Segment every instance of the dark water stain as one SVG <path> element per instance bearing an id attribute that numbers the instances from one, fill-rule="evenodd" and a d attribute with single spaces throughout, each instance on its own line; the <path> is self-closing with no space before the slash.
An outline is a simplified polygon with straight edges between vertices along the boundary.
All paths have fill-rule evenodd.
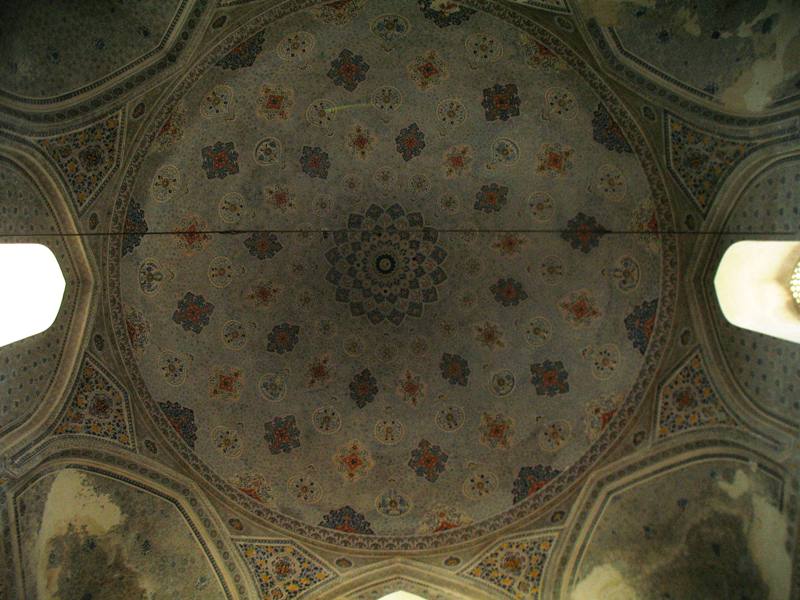
<path id="1" fill-rule="evenodd" d="M 88 534 L 85 529 L 79 529 L 71 524 L 66 533 L 50 539 L 49 567 L 58 569 L 56 597 L 67 599 L 96 600 L 138 600 L 146 598 L 146 590 L 139 585 L 139 575 L 127 564 L 118 537 L 111 533 L 98 536 Z"/>

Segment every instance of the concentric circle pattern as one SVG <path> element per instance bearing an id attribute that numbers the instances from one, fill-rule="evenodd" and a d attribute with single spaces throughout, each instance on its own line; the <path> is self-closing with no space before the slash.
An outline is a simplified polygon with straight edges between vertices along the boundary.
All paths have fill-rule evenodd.
<path id="1" fill-rule="evenodd" d="M 642 147 L 613 94 L 552 36 L 545 41 L 492 14 L 445 2 L 348 1 L 293 12 L 279 19 L 257 19 L 222 45 L 211 63 L 191 71 L 142 147 L 125 211 L 126 235 L 120 240 L 119 287 L 133 377 L 176 448 L 213 484 L 251 510 L 279 518 L 285 527 L 380 536 L 423 536 L 483 522 L 525 505 L 593 463 L 597 444 L 607 446 L 640 398 L 664 324 L 657 317 L 662 293 L 662 242 Z"/>

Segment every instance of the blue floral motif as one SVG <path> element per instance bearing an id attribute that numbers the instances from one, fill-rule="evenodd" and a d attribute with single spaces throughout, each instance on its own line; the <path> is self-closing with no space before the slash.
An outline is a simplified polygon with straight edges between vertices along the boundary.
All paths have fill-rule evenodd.
<path id="1" fill-rule="evenodd" d="M 443 28 L 453 25 L 459 25 L 468 20 L 476 11 L 470 8 L 462 6 L 455 2 L 442 2 L 434 0 L 418 0 L 418 4 L 423 13 L 424 17 L 434 22 L 438 27 Z"/>
<path id="2" fill-rule="evenodd" d="M 159 406 L 171 425 L 180 436 L 191 448 L 195 447 L 197 428 L 195 422 L 193 410 L 183 406 L 178 403 L 169 401 L 165 402 L 159 402 Z"/>
<path id="3" fill-rule="evenodd" d="M 217 65 L 224 69 L 235 70 L 253 65 L 258 55 L 262 50 L 265 39 L 265 31 L 261 30 L 253 36 L 242 42 L 230 50 L 228 54 L 218 61 Z"/>
<path id="4" fill-rule="evenodd" d="M 374 378 L 369 369 L 363 369 L 360 373 L 356 374 L 349 385 L 350 395 L 351 399 L 355 401 L 358 407 L 362 408 L 374 400 L 378 392 L 377 380 Z"/>
<path id="5" fill-rule="evenodd" d="M 470 372 L 467 360 L 457 354 L 443 353 L 439 366 L 443 378 L 448 381 L 451 385 L 467 386 Z"/>
<path id="6" fill-rule="evenodd" d="M 510 277 L 506 278 L 501 278 L 494 284 L 490 286 L 490 290 L 494 295 L 494 299 L 499 303 L 506 307 L 511 306 L 515 306 L 529 297 L 523 288 L 521 283 Z"/>
<path id="7" fill-rule="evenodd" d="M 548 465 L 538 464 L 534 466 L 521 467 L 513 484 L 513 501 L 515 504 L 533 495 L 550 481 L 559 475 L 560 471 Z"/>
<path id="8" fill-rule="evenodd" d="M 408 162 L 414 157 L 419 155 L 425 147 L 425 134 L 419 128 L 415 122 L 404 128 L 403 128 L 395 139 L 396 143 L 396 149 L 401 155 L 404 161 Z"/>
<path id="9" fill-rule="evenodd" d="M 568 221 L 566 229 L 561 234 L 562 239 L 568 241 L 573 249 L 578 249 L 584 253 L 589 253 L 591 249 L 598 246 L 601 238 L 609 231 L 598 223 L 594 217 L 585 215 L 583 212 L 579 212 L 574 218 Z"/>
<path id="10" fill-rule="evenodd" d="M 405 18 L 398 15 L 384 15 L 376 20 L 373 24 L 372 29 L 375 34 L 388 44 L 401 37 L 407 34 L 409 27 L 408 21 Z"/>
<path id="11" fill-rule="evenodd" d="M 300 432 L 296 425 L 296 421 L 294 415 L 289 415 L 285 417 L 274 417 L 271 422 L 265 423 L 265 438 L 267 442 L 268 448 L 271 454 L 289 453 L 292 449 L 300 447 Z"/>
<path id="12" fill-rule="evenodd" d="M 607 109 L 603 104 L 598 104 L 597 108 L 594 112 L 592 121 L 593 135 L 593 139 L 604 146 L 609 150 L 621 153 L 632 153 L 632 149 L 626 139 L 622 130 L 619 126 L 613 119 Z"/>
<path id="13" fill-rule="evenodd" d="M 291 352 L 299 340 L 299 326 L 287 323 L 283 323 L 274 327 L 268 335 L 268 340 L 267 351 L 281 354 Z"/>
<path id="14" fill-rule="evenodd" d="M 239 172 L 238 157 L 238 153 L 235 149 L 234 142 L 229 142 L 225 143 L 218 141 L 214 146 L 207 146 L 202 149 L 203 166 L 205 170 L 208 179 L 218 178 L 223 179 L 228 175 L 236 174 Z"/>
<path id="15" fill-rule="evenodd" d="M 487 121 L 493 121 L 499 119 L 506 122 L 510 117 L 520 115 L 519 107 L 521 102 L 518 93 L 517 86 L 512 83 L 505 85 L 496 84 L 491 88 L 487 88 L 483 90 L 483 97 L 482 106 L 485 110 L 485 117 Z"/>
<path id="16" fill-rule="evenodd" d="M 626 316 L 624 322 L 628 335 L 628 339 L 632 341 L 634 348 L 638 349 L 642 355 L 645 353 L 654 329 L 658 302 L 655 300 L 645 301 L 634 309 L 630 314 Z"/>
<path id="17" fill-rule="evenodd" d="M 326 179 L 331 164 L 328 154 L 319 147 L 315 147 L 303 146 L 302 153 L 300 160 L 302 171 L 312 178 L 317 178 Z"/>
<path id="18" fill-rule="evenodd" d="M 365 535 L 375 535 L 370 524 L 366 519 L 363 514 L 356 512 L 351 506 L 345 506 L 338 509 L 332 510 L 326 515 L 323 518 L 319 525 L 323 527 L 347 533 L 353 533 Z"/>
<path id="19" fill-rule="evenodd" d="M 531 375 L 531 383 L 535 385 L 537 395 L 546 395 L 551 397 L 560 394 L 569 392 L 568 373 L 565 369 L 562 361 L 554 361 L 546 360 L 543 362 L 530 365 Z"/>
<path id="20" fill-rule="evenodd" d="M 261 260 L 268 258 L 273 258 L 283 247 L 276 235 L 268 232 L 254 232 L 243 242 L 248 249 L 250 254 Z"/>
<path id="21" fill-rule="evenodd" d="M 445 471 L 446 462 L 448 461 L 448 454 L 442 450 L 440 446 L 431 444 L 428 440 L 424 439 L 419 442 L 418 447 L 412 451 L 408 464 L 417 475 L 431 482 L 435 482 L 441 473 Z"/>
<path id="22" fill-rule="evenodd" d="M 387 516 L 401 516 L 409 511 L 412 506 L 410 501 L 395 489 L 391 489 L 376 499 L 376 510 L 380 513 Z"/>
<path id="23" fill-rule="evenodd" d="M 480 191 L 476 193 L 476 200 L 474 204 L 475 209 L 487 213 L 498 212 L 507 204 L 508 188 L 494 183 L 492 183 L 481 187 Z"/>
<path id="24" fill-rule="evenodd" d="M 185 296 L 179 301 L 176 309 L 173 314 L 172 319 L 175 323 L 181 325 L 184 330 L 193 332 L 199 334 L 205 326 L 209 324 L 210 317 L 214 310 L 214 304 L 207 302 L 202 295 L 196 295 L 191 292 L 186 292 Z"/>
<path id="25" fill-rule="evenodd" d="M 331 67 L 327 74 L 330 79 L 338 86 L 342 86 L 349 91 L 354 91 L 357 87 L 359 83 L 365 80 L 366 74 L 370 67 L 363 59 L 362 55 L 355 55 L 348 49 L 343 49 L 338 57 L 331 62 Z"/>
<path id="26" fill-rule="evenodd" d="M 132 252 L 135 247 L 139 245 L 143 236 L 148 230 L 148 226 L 144 216 L 144 213 L 139 204 L 134 200 L 130 200 L 127 211 L 123 232 L 122 248 L 121 251 L 123 256 Z"/>

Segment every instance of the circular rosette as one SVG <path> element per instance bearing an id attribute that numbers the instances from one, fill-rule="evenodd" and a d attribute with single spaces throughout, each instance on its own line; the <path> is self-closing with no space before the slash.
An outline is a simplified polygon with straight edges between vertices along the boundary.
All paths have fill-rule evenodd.
<path id="1" fill-rule="evenodd" d="M 347 229 L 334 232 L 335 246 L 325 254 L 331 266 L 325 278 L 336 288 L 336 300 L 348 305 L 352 316 L 366 316 L 371 323 L 376 324 L 386 321 L 398 326 L 407 317 L 421 317 L 425 304 L 436 302 L 439 298 L 437 287 L 445 281 L 447 276 L 442 266 L 448 253 L 438 243 L 438 231 L 425 226 L 421 213 L 407 213 L 398 203 L 386 208 L 372 204 L 364 214 L 351 214 Z"/>
<path id="2" fill-rule="evenodd" d="M 278 57 L 282 60 L 295 65 L 301 68 L 305 67 L 307 62 L 310 58 L 316 45 L 316 38 L 312 33 L 305 31 L 297 31 L 286 36 L 279 41 L 276 50 Z"/>
<path id="3" fill-rule="evenodd" d="M 467 37 L 465 41 L 465 47 L 469 64 L 474 69 L 484 65 L 488 65 L 497 62 L 502 57 L 503 51 L 503 46 L 497 39 L 485 33 L 474 33 Z"/>
<path id="4" fill-rule="evenodd" d="M 336 106 L 332 101 L 325 99 L 315 99 L 308 107 L 306 111 L 306 119 L 310 125 L 321 128 L 329 135 L 333 135 L 333 131 L 331 128 L 337 116 Z"/>
<path id="5" fill-rule="evenodd" d="M 386 122 L 390 119 L 391 115 L 397 111 L 403 103 L 403 97 L 401 91 L 392 86 L 384 86 L 377 89 L 373 94 L 371 98 L 372 105 L 379 111 L 381 119 Z"/>
<path id="6" fill-rule="evenodd" d="M 254 159 L 257 164 L 263 166 L 272 166 L 279 165 L 283 166 L 283 151 L 281 142 L 276 137 L 266 137 L 257 142 L 254 151 Z"/>
<path id="7" fill-rule="evenodd" d="M 444 135 L 457 128 L 465 122 L 467 118 L 467 110 L 463 103 L 457 98 L 453 98 L 443 100 L 437 105 L 436 114 L 440 129 L 440 133 Z"/>

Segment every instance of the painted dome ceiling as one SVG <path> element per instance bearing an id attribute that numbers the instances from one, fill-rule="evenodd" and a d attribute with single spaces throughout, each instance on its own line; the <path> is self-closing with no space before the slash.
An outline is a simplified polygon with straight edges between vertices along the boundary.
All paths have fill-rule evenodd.
<path id="1" fill-rule="evenodd" d="M 129 233 L 111 247 L 136 381 L 176 448 L 212 483 L 243 506 L 292 528 L 335 529 L 347 535 L 428 536 L 459 526 L 492 527 L 534 511 L 546 489 L 563 487 L 591 465 L 642 397 L 667 326 L 658 306 L 671 304 L 671 248 L 652 232 L 668 217 L 648 153 L 621 105 L 580 59 L 543 29 L 463 6 L 374 1 L 303 10 L 250 24 L 212 52 L 208 60 L 180 83 L 136 155 L 126 216 Z"/>
<path id="2" fill-rule="evenodd" d="M 728 324 L 716 299 L 715 276 L 725 251 L 739 240 L 798 241 L 800 166 L 794 5 L 784 0 L 734 1 L 721 9 L 689 2 L 546 0 L 149 0 L 67 3 L 33 0 L 0 7 L 0 224 L 0 242 L 40 242 L 53 250 L 67 279 L 61 311 L 49 331 L 0 348 L 0 598 L 130 596 L 164 588 L 185 597 L 263 600 L 375 600 L 402 590 L 428 600 L 697 598 L 725 600 L 734 587 L 752 598 L 788 599 L 800 595 L 797 346 Z"/>

